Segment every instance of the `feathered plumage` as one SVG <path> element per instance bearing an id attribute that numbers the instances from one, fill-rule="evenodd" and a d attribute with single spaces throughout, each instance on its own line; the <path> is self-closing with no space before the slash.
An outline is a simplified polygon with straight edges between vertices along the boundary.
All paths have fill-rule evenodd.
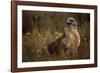
<path id="1" fill-rule="evenodd" d="M 69 17 L 66 22 L 66 27 L 64 28 L 64 32 L 62 36 L 61 36 L 57 39 L 51 43 L 49 44 L 48 45 L 48 50 L 50 54 L 50 55 L 55 54 L 59 57 L 61 54 L 62 56 L 61 51 L 63 50 L 62 54 L 63 52 L 64 54 L 62 55 L 65 55 L 67 59 L 77 59 L 77 48 L 79 47 L 80 43 L 80 38 L 77 28 L 77 23 L 75 19 L 71 17 Z"/>

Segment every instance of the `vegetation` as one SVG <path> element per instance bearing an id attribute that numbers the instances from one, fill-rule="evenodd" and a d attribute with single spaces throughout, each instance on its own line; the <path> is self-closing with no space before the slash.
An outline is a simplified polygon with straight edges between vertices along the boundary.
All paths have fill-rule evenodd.
<path id="1" fill-rule="evenodd" d="M 81 43 L 78 49 L 78 55 L 77 59 L 89 59 L 90 57 L 90 16 L 89 14 L 81 13 L 72 13 L 56 12 L 36 11 L 23 11 L 22 15 L 23 19 L 22 27 L 23 31 L 23 40 L 22 44 L 24 45 L 22 45 L 23 51 L 22 49 L 23 53 L 23 62 L 38 61 L 43 61 L 62 60 L 66 59 L 67 61 L 67 58 L 62 58 L 58 59 L 56 55 L 52 55 L 52 56 L 50 55 L 47 49 L 47 45 L 54 41 L 61 36 L 64 31 L 64 27 L 66 26 L 66 19 L 69 17 L 74 17 L 77 21 L 78 25 L 78 29 L 81 39 Z"/>

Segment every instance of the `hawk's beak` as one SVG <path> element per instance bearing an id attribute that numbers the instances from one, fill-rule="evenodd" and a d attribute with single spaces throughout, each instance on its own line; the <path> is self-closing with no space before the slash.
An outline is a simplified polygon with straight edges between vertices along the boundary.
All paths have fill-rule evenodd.
<path id="1" fill-rule="evenodd" d="M 71 22 L 67 22 L 68 25 L 73 24 Z"/>

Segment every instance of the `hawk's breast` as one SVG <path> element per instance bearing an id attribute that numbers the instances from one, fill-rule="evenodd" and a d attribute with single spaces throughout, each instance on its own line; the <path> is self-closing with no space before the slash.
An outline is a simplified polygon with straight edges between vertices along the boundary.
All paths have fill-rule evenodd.
<path id="1" fill-rule="evenodd" d="M 63 41 L 65 44 L 67 48 L 78 48 L 80 44 L 80 38 L 79 34 L 77 30 L 69 31 L 71 30 L 65 30 L 65 39 L 64 37 Z"/>

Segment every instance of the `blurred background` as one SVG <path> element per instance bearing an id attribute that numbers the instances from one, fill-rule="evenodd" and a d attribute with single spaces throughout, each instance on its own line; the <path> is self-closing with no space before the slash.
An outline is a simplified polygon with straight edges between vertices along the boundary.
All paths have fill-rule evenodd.
<path id="1" fill-rule="evenodd" d="M 64 31 L 64 26 L 65 28 L 66 21 L 68 17 L 72 17 L 75 18 L 78 24 L 78 30 L 80 35 L 81 41 L 80 45 L 78 49 L 78 55 L 77 59 L 89 59 L 90 57 L 90 14 L 84 13 L 75 13 L 59 12 L 55 12 L 39 11 L 25 11 L 25 9 L 22 13 L 22 20 L 23 40 L 22 46 L 23 48 L 23 55 L 22 59 L 23 57 L 23 62 L 38 61 L 47 61 L 58 60 L 56 56 L 53 56 L 52 60 L 51 57 L 50 57 L 47 49 L 46 46 L 50 43 L 56 39 L 60 36 L 61 36 Z"/>

